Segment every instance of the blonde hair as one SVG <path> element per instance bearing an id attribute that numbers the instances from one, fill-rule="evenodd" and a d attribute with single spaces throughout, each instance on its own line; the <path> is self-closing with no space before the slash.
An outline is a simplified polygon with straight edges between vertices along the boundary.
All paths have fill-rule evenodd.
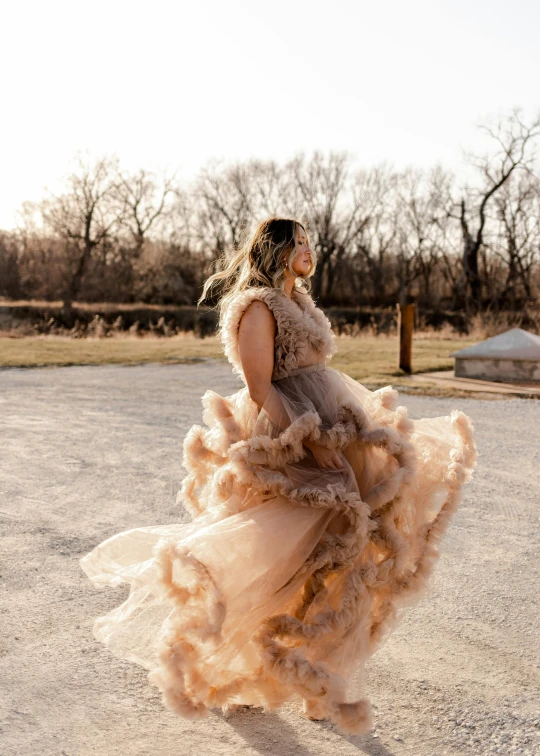
<path id="1" fill-rule="evenodd" d="M 307 234 L 304 224 L 293 218 L 271 217 L 259 223 L 253 235 L 239 248 L 223 254 L 217 262 L 220 271 L 212 275 L 205 281 L 202 294 L 197 304 L 201 304 L 208 296 L 213 287 L 222 283 L 222 292 L 217 306 L 221 313 L 240 292 L 252 286 L 266 286 L 283 290 L 286 268 L 298 278 L 302 278 L 302 283 L 299 287 L 295 279 L 294 288 L 299 291 L 308 292 L 312 289 L 310 279 L 316 269 L 316 259 L 313 252 L 310 272 L 304 276 L 299 276 L 292 270 L 292 262 L 296 254 L 296 233 L 299 226 Z"/>

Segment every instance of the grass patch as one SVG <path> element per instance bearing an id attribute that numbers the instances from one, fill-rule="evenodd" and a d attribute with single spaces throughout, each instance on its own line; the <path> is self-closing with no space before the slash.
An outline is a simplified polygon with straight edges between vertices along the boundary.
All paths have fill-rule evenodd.
<path id="1" fill-rule="evenodd" d="M 399 382 L 400 385 L 406 385 L 411 382 L 407 374 L 398 368 L 398 336 L 365 336 L 355 337 L 341 336 L 337 338 L 338 351 L 332 360 L 331 365 L 363 383 L 375 385 L 382 385 Z M 448 355 L 475 342 L 459 339 L 423 338 L 413 340 L 413 373 L 431 372 L 441 370 L 449 370 L 453 368 L 453 359 Z"/>
<path id="2" fill-rule="evenodd" d="M 76 339 L 60 336 L 25 337 L 21 338 L 0 337 L 0 367 L 68 366 L 73 365 L 134 364 L 153 362 L 170 364 L 187 362 L 203 359 L 224 359 L 220 343 L 217 337 L 201 339 L 189 334 L 182 334 L 168 338 L 119 336 L 111 338 L 95 339 Z M 337 341 L 338 351 L 331 362 L 331 366 L 346 373 L 355 379 L 374 386 L 392 383 L 405 386 L 411 381 L 397 366 L 397 337 L 375 336 L 338 336 Z M 449 353 L 472 343 L 461 339 L 419 338 L 413 343 L 413 372 L 422 372 L 449 369 L 454 365 Z"/>
<path id="3" fill-rule="evenodd" d="M 62 336 L 50 336 L 15 338 L 0 337 L 0 367 L 30 367 L 84 365 L 124 364 L 128 365 L 152 362 L 164 363 L 187 362 L 204 358 L 218 358 L 223 356 L 217 337 L 201 339 L 188 334 L 166 338 L 147 337 L 143 338 L 124 336 L 115 338 L 93 339 L 74 339 Z"/>

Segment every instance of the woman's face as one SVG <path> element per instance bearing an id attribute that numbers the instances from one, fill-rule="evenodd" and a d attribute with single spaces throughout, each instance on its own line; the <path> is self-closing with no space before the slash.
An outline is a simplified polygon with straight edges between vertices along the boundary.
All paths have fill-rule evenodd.
<path id="1" fill-rule="evenodd" d="M 291 266 L 292 270 L 299 276 L 306 276 L 310 273 L 312 266 L 312 258 L 313 254 L 310 248 L 306 234 L 303 228 L 298 225 L 296 231 L 295 239 L 296 243 L 296 254 L 292 261 Z"/>

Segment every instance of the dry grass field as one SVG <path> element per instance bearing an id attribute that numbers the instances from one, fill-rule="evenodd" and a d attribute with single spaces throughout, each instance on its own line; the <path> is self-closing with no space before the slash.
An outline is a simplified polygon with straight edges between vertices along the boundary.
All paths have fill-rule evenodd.
<path id="1" fill-rule="evenodd" d="M 130 365 L 155 362 L 170 364 L 191 362 L 203 359 L 223 359 L 222 349 L 217 336 L 201 339 L 189 334 L 181 334 L 170 338 L 140 337 L 122 335 L 101 339 L 74 339 L 62 336 L 41 336 L 20 338 L 0 335 L 0 367 L 24 367 L 119 364 Z M 356 379 L 371 385 L 382 385 L 399 382 L 401 386 L 407 386 L 407 376 L 397 368 L 397 336 L 337 336 L 338 351 L 332 360 L 331 365 Z M 471 344 L 473 340 L 428 337 L 420 333 L 415 340 L 413 350 L 413 372 L 425 372 L 453 368 L 453 361 L 450 357 L 451 352 Z"/>

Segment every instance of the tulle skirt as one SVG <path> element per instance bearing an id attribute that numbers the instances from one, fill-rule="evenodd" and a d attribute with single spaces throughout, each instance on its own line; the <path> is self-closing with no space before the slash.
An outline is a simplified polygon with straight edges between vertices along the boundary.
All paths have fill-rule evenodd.
<path id="1" fill-rule="evenodd" d="M 165 706 L 190 719 L 207 715 L 209 709 L 249 705 L 272 709 L 299 695 L 309 716 L 334 720 L 343 732 L 363 732 L 371 726 L 369 702 L 364 698 L 347 702 L 347 684 L 394 625 L 399 608 L 418 599 L 437 558 L 437 546 L 461 497 L 461 488 L 471 475 L 477 459 L 472 423 L 461 411 L 431 419 L 410 420 L 391 386 L 372 392 L 341 372 L 317 362 L 274 382 L 261 410 L 245 388 L 226 398 L 210 390 L 202 396 L 204 426 L 193 425 L 185 438 L 183 464 L 187 471 L 178 498 L 193 517 L 191 523 L 137 528 L 120 533 L 103 542 L 81 560 L 81 567 L 96 586 L 130 584 L 129 598 L 111 612 L 95 621 L 94 634 L 116 655 L 148 668 L 150 682 L 161 690 Z M 339 453 L 343 469 L 321 468 L 304 441 L 315 441 Z"/>

